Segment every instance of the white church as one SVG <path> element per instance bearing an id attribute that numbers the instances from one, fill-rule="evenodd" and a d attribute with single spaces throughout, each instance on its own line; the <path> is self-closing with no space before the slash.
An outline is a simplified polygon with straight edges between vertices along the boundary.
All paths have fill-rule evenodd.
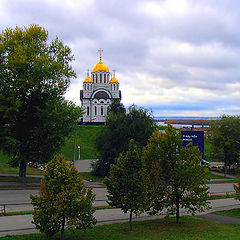
<path id="1" fill-rule="evenodd" d="M 108 106 L 112 103 L 113 99 L 121 99 L 121 92 L 119 89 L 119 82 L 115 76 L 115 70 L 113 70 L 113 73 L 110 73 L 107 65 L 102 62 L 102 52 L 101 47 L 99 51 L 100 55 L 100 61 L 93 67 L 90 77 L 88 70 L 87 75 L 83 83 L 83 90 L 80 90 L 80 97 L 82 109 L 84 110 L 83 123 L 96 124 L 103 124 L 106 120 L 107 114 L 107 110 Z"/>

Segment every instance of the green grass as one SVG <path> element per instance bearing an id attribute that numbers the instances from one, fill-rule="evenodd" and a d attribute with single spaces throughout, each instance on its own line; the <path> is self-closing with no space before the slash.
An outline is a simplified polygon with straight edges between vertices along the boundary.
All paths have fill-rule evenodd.
<path id="1" fill-rule="evenodd" d="M 216 181 L 207 181 L 206 184 L 214 184 L 229 183 L 236 183 L 239 181 L 236 179 L 237 180 L 231 179 L 227 180 L 222 180 L 218 181 L 220 180 Z"/>
<path id="2" fill-rule="evenodd" d="M 232 194 L 226 195 L 227 194 L 223 194 L 221 195 L 210 195 L 208 199 L 209 200 L 226 199 L 224 198 L 233 198 L 237 196 L 236 194 Z"/>
<path id="3" fill-rule="evenodd" d="M 9 216 L 22 215 L 26 215 L 33 214 L 33 211 L 19 211 L 15 212 L 7 212 L 5 213 L 6 214 L 0 213 L 0 217 L 3 216 Z M 114 209 L 117 207 L 113 207 L 111 206 L 108 205 L 104 206 L 94 206 L 93 209 L 96 210 L 101 210 L 110 209 Z"/>
<path id="4" fill-rule="evenodd" d="M 76 149 L 76 161 L 78 158 L 78 149 L 77 147 L 80 146 L 80 159 L 95 159 L 97 156 L 97 152 L 95 148 L 95 141 L 97 134 L 101 131 L 104 126 L 92 126 L 82 125 L 77 127 Z M 63 147 L 61 151 L 65 156 L 68 161 L 73 160 L 74 147 L 75 131 L 75 129 L 69 136 L 66 140 L 66 144 Z"/>
<path id="5" fill-rule="evenodd" d="M 223 211 L 218 211 L 215 213 L 222 215 L 226 215 L 227 216 L 240 218 L 240 208 L 236 208 L 236 209 L 227 210 Z"/>
<path id="6" fill-rule="evenodd" d="M 228 177 L 220 176 L 214 174 L 210 172 L 208 172 L 207 177 L 209 179 L 228 179 Z"/>
<path id="7" fill-rule="evenodd" d="M 104 178 L 96 176 L 91 175 L 91 173 L 83 172 L 81 173 L 80 173 L 83 179 L 90 181 L 97 182 L 103 182 Z"/>
<path id="8" fill-rule="evenodd" d="M 151 221 L 142 221 L 133 223 L 133 231 L 129 231 L 129 223 L 117 223 L 109 225 L 96 226 L 92 229 L 82 230 L 77 230 L 73 233 L 66 231 L 66 239 L 71 240 L 108 240 L 159 240 L 159 239 L 164 240 L 191 240 L 195 239 L 202 240 L 238 240 L 240 235 L 240 229 L 238 225 L 234 225 L 193 217 L 180 217 L 181 224 L 176 224 L 174 218 L 163 219 Z M 27 235 L 2 237 L 3 240 L 11 239 L 14 240 L 41 240 L 46 239 L 44 234 L 31 234 Z M 58 239 L 59 235 L 53 239 Z"/>
<path id="9" fill-rule="evenodd" d="M 97 135 L 101 130 L 104 126 L 87 126 L 83 125 L 81 126 L 77 126 L 77 131 L 76 146 L 80 146 L 80 151 L 81 159 L 94 159 L 97 157 L 97 153 L 95 147 L 95 140 Z M 75 133 L 75 129 L 69 136 L 66 140 L 65 144 L 62 148 L 60 152 L 65 155 L 66 159 L 70 161 L 71 160 L 73 160 L 74 145 Z M 9 161 L 9 157 L 0 151 L 0 173 L 7 173 L 18 174 L 19 170 L 18 168 L 12 168 L 6 163 Z M 42 174 L 42 171 L 38 169 L 27 167 L 27 174 L 37 175 Z M 76 150 L 76 159 L 78 159 L 78 147 Z"/>
<path id="10" fill-rule="evenodd" d="M 6 155 L 1 152 L 3 151 L 0 151 L 0 173 L 4 173 L 17 174 L 19 173 L 19 169 L 17 168 L 13 168 L 9 166 L 7 162 L 9 161 L 9 157 Z M 40 175 L 42 174 L 42 170 L 36 169 L 37 168 L 32 168 L 28 166 L 27 169 L 27 174 L 36 175 Z"/>
<path id="11" fill-rule="evenodd" d="M 0 182 L 22 182 L 22 179 L 18 177 L 12 177 L 12 176 L 10 177 L 0 176 Z M 25 182 L 28 183 L 39 183 L 41 182 L 41 178 L 33 177 L 29 177 L 25 179 Z"/>

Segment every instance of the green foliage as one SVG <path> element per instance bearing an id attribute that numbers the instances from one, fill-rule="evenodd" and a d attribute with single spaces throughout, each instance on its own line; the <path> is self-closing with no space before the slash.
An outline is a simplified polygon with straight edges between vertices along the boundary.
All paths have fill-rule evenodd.
<path id="1" fill-rule="evenodd" d="M 130 230 L 132 230 L 132 213 L 138 215 L 143 209 L 144 197 L 145 199 L 144 191 L 144 187 L 143 180 L 141 172 L 142 168 L 141 151 L 137 146 L 134 141 L 135 140 L 130 140 L 129 145 L 129 150 L 120 154 L 119 158 L 117 160 L 117 164 L 111 166 L 110 176 L 105 178 L 105 183 L 107 187 L 109 195 L 107 195 L 110 205 L 121 209 L 125 213 L 129 211 L 130 213 Z"/>
<path id="2" fill-rule="evenodd" d="M 67 224 L 67 228 L 71 230 L 78 229 L 86 229 L 87 227 L 91 227 L 96 223 L 96 219 L 93 216 L 94 211 L 92 205 L 95 196 L 92 192 L 92 189 L 88 189 L 83 185 L 82 178 L 71 161 L 69 165 L 62 155 L 57 155 L 47 164 L 46 171 L 42 180 L 40 190 L 40 196 L 31 196 L 32 203 L 34 207 L 33 222 L 40 231 L 45 233 L 49 238 L 61 230 L 62 238 L 64 235 L 65 221 Z"/>
<path id="3" fill-rule="evenodd" d="M 129 140 L 134 139 L 137 145 L 141 147 L 145 146 L 149 137 L 152 133 L 155 128 L 155 124 L 151 113 L 147 110 L 142 108 L 138 108 L 132 104 L 126 113 L 109 114 L 108 119 L 107 117 L 106 125 L 98 136 L 96 140 L 96 147 L 99 154 L 99 159 L 94 166 L 93 174 L 100 176 L 105 176 L 109 174 L 111 164 L 116 164 L 116 160 L 120 153 L 127 150 Z"/>
<path id="4" fill-rule="evenodd" d="M 60 147 L 63 143 L 65 137 L 71 129 L 73 124 L 82 112 L 71 103 L 66 102 L 63 97 L 70 83 L 70 78 L 77 77 L 70 64 L 73 58 L 70 48 L 66 46 L 57 38 L 48 44 L 48 32 L 43 28 L 36 25 L 31 25 L 27 28 L 21 28 L 17 27 L 13 29 L 9 28 L 4 30 L 0 35 L 0 77 L 1 81 L 0 92 L 0 148 L 11 157 L 11 165 L 20 167 L 19 175 L 25 178 L 27 162 L 34 166 L 47 162 Z"/>
<path id="5" fill-rule="evenodd" d="M 214 159 L 225 162 L 225 166 L 228 166 L 232 164 L 237 162 L 238 156 L 238 154 L 240 150 L 240 118 L 239 116 L 233 117 L 235 116 L 227 116 L 223 115 L 220 121 L 216 121 L 211 123 L 209 134 L 212 149 L 211 150 L 212 156 L 210 156 Z"/>
<path id="6" fill-rule="evenodd" d="M 197 148 L 190 145 L 184 149 L 183 147 L 179 132 L 170 125 L 166 129 L 166 134 L 161 134 L 157 131 L 153 133 L 147 145 L 143 151 L 143 164 L 147 195 L 147 203 L 150 214 L 155 214 L 162 211 L 166 207 L 168 214 L 176 214 L 176 222 L 179 223 L 179 207 L 188 209 L 188 212 L 193 214 L 197 211 L 203 211 L 204 207 L 208 207 L 207 198 L 208 198 L 207 189 L 204 185 L 208 171 L 205 167 L 200 165 L 201 158 L 199 150 Z"/>
<path id="7" fill-rule="evenodd" d="M 235 186 L 234 184 L 234 188 L 235 190 L 237 195 L 236 198 L 237 199 L 240 201 L 240 176 L 239 174 L 238 176 L 238 182 Z M 240 164 L 240 156 L 238 160 L 239 162 L 239 166 Z M 238 169 L 239 171 L 240 169 L 240 168 Z M 239 173 L 240 174 L 240 170 Z"/>
<path id="8" fill-rule="evenodd" d="M 126 110 L 124 106 L 120 101 L 120 99 L 114 99 L 112 103 L 109 106 L 107 110 L 109 115 L 111 112 L 112 114 L 125 113 L 126 113 Z"/>

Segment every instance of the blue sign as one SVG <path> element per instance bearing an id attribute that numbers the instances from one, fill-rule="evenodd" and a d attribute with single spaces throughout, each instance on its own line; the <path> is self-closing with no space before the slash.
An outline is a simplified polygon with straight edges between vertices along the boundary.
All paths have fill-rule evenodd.
<path id="1" fill-rule="evenodd" d="M 204 131 L 181 131 L 181 138 L 183 142 L 183 147 L 186 147 L 191 141 L 193 146 L 198 146 L 199 150 L 202 155 L 202 159 L 204 159 Z"/>

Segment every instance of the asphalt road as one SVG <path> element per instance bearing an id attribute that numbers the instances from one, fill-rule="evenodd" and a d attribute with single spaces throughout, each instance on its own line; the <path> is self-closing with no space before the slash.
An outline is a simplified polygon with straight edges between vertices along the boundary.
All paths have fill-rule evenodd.
<path id="1" fill-rule="evenodd" d="M 32 205 L 30 203 L 30 197 L 29 199 L 30 194 L 34 195 L 38 195 L 39 190 L 0 190 L 0 212 L 1 210 L 1 204 L 8 204 L 5 206 L 7 212 L 20 211 L 28 211 L 33 209 Z M 223 184 L 207 184 L 210 188 L 210 194 L 219 194 L 227 192 L 234 192 L 233 184 L 231 183 L 225 183 Z M 105 188 L 93 188 L 93 191 L 96 195 L 95 199 L 94 206 L 102 206 L 108 204 L 106 203 L 107 197 L 107 189 Z M 29 203 L 27 204 L 16 205 L 19 203 Z M 15 205 L 7 205 L 9 204 L 17 204 Z"/>
<path id="2" fill-rule="evenodd" d="M 33 210 L 33 208 L 30 202 L 30 195 L 38 195 L 39 190 L 0 190 L 0 211 L 4 209 L 1 209 L 1 204 L 6 204 L 5 207 L 7 212 L 22 211 L 28 211 Z M 107 205 L 106 201 L 107 199 L 106 194 L 107 196 L 107 192 L 106 188 L 93 188 L 93 191 L 96 195 L 95 199 L 94 206 L 102 206 Z M 27 204 L 20 204 L 22 203 L 29 203 Z"/>

